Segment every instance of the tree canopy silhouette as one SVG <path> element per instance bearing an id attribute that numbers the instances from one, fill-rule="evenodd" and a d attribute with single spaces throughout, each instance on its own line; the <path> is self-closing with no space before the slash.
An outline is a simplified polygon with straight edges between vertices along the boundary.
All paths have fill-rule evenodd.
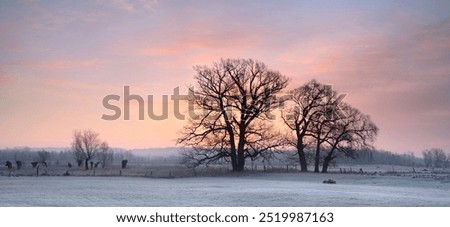
<path id="1" fill-rule="evenodd" d="M 72 149 L 77 160 L 84 160 L 85 164 L 85 169 L 87 170 L 89 169 L 88 162 L 93 159 L 97 157 L 98 153 L 109 149 L 106 142 L 101 141 L 99 137 L 99 133 L 91 130 L 86 130 L 82 131 L 75 131 L 73 135 Z"/>
<path id="2" fill-rule="evenodd" d="M 354 150 L 370 147 L 378 132 L 377 126 L 371 121 L 369 116 L 362 113 L 358 110 L 342 100 L 344 96 L 339 94 L 328 85 L 324 85 L 314 80 L 313 80 L 291 91 L 292 96 L 291 101 L 292 105 L 283 112 L 282 117 L 285 123 L 293 133 L 293 137 L 289 138 L 290 144 L 296 148 L 298 154 L 302 172 L 308 171 L 305 150 L 307 146 L 315 148 L 314 169 L 315 172 L 319 172 L 320 159 L 322 158 L 321 151 L 323 149 L 328 150 L 323 160 L 322 172 L 327 172 L 330 162 L 336 158 L 336 153 L 339 152 L 347 156 L 351 157 L 355 156 Z"/>
<path id="3" fill-rule="evenodd" d="M 276 71 L 269 69 L 264 63 L 250 59 L 223 59 L 219 62 L 215 62 L 210 66 L 195 66 L 197 86 L 190 91 L 195 95 L 192 102 L 195 106 L 194 110 L 201 113 L 189 120 L 188 124 L 184 127 L 177 142 L 191 148 L 185 154 L 186 158 L 199 164 L 216 162 L 225 160 L 231 163 L 233 171 L 243 171 L 246 159 L 270 155 L 270 152 L 281 144 L 280 134 L 273 129 L 273 124 L 269 121 L 275 116 L 270 112 L 283 102 L 275 96 L 287 86 L 288 78 Z"/>

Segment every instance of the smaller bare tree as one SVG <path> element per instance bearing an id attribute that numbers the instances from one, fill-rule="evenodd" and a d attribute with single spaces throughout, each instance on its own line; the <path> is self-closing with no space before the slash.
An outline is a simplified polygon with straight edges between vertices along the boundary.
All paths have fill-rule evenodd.
<path id="1" fill-rule="evenodd" d="M 17 168 L 17 170 L 20 170 L 21 169 L 23 165 L 22 161 L 17 160 L 16 162 Z"/>
<path id="2" fill-rule="evenodd" d="M 89 161 L 97 157 L 97 155 L 101 149 L 102 142 L 99 137 L 99 133 L 95 132 L 91 130 L 86 130 L 82 131 L 75 131 L 73 137 L 72 148 L 74 153 L 78 161 L 81 157 L 84 161 L 86 171 L 89 169 Z"/>
<path id="3" fill-rule="evenodd" d="M 440 168 L 444 168 L 447 157 L 444 151 L 441 149 L 433 148 L 435 149 L 432 149 L 433 154 L 433 158 L 435 167 Z"/>
<path id="4" fill-rule="evenodd" d="M 379 129 L 371 120 L 369 116 L 362 113 L 357 109 L 347 104 L 342 104 L 342 111 L 346 113 L 335 121 L 332 127 L 330 127 L 331 133 L 328 140 L 326 141 L 329 145 L 328 151 L 324 159 L 322 170 L 323 173 L 327 172 L 330 162 L 336 158 L 336 153 L 339 152 L 350 158 L 354 158 L 358 155 L 354 151 L 358 149 L 372 148 L 372 144 L 377 136 Z"/>
<path id="5" fill-rule="evenodd" d="M 82 152 L 79 152 L 75 150 L 74 152 L 74 156 L 78 167 L 81 167 L 83 164 L 84 157 Z"/>
<path id="6" fill-rule="evenodd" d="M 50 152 L 43 150 L 42 151 L 38 151 L 37 156 L 38 154 L 38 162 L 41 163 L 45 163 L 46 166 L 47 164 L 47 163 L 50 158 Z"/>
<path id="7" fill-rule="evenodd" d="M 100 148 L 98 156 L 99 161 L 103 169 L 104 168 L 107 167 L 105 166 L 112 163 L 113 159 L 114 153 L 110 148 L 107 142 L 103 142 L 100 144 Z"/>
<path id="8" fill-rule="evenodd" d="M 12 162 L 8 161 L 6 161 L 5 165 L 8 169 L 9 173 L 8 174 L 10 177 L 13 169 Z"/>
<path id="9" fill-rule="evenodd" d="M 437 148 L 431 148 L 433 149 L 426 150 L 422 152 L 425 165 L 428 167 L 439 168 L 445 168 L 447 165 L 447 156 L 445 152 L 441 149 Z"/>
<path id="10" fill-rule="evenodd" d="M 424 163 L 427 168 L 432 167 L 433 163 L 433 156 L 430 150 L 426 150 L 422 152 Z"/>
<path id="11" fill-rule="evenodd" d="M 330 86 L 323 85 L 315 80 L 312 80 L 302 86 L 290 91 L 292 97 L 290 101 L 291 106 L 287 108 L 282 114 L 282 118 L 284 122 L 294 135 L 290 139 L 290 145 L 296 148 L 299 159 L 300 166 L 302 172 L 308 172 L 308 167 L 306 151 L 307 146 L 310 142 L 312 135 L 313 121 L 318 119 L 322 113 L 320 112 L 330 99 L 329 98 L 330 94 L 334 94 Z M 319 145 L 325 140 L 319 139 Z M 319 150 L 317 150 L 317 155 L 319 155 Z M 317 163 L 319 160 L 317 157 Z"/>
<path id="12" fill-rule="evenodd" d="M 51 153 L 47 151 L 44 150 L 37 152 L 38 160 L 34 165 L 32 162 L 33 167 L 36 167 L 36 176 L 39 176 L 39 170 L 41 166 L 45 167 L 45 174 L 47 173 L 48 163 L 49 158 L 50 160 Z"/>

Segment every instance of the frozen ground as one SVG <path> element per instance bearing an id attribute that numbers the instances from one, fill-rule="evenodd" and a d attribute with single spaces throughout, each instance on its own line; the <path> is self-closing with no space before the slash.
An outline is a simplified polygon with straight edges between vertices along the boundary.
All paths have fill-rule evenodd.
<path id="1" fill-rule="evenodd" d="M 445 181 L 407 175 L 366 175 L 350 174 L 257 173 L 257 174 L 231 175 L 216 177 L 200 177 L 165 179 L 134 177 L 74 177 L 51 176 L 35 177 L 0 177 L 0 206 L 450 206 L 450 184 L 446 175 Z M 336 180 L 338 184 L 323 184 L 322 180 L 332 179 Z"/>

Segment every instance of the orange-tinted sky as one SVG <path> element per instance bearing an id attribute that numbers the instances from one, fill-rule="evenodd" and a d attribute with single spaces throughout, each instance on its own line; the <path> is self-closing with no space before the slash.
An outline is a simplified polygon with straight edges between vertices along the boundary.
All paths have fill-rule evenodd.
<path id="1" fill-rule="evenodd" d="M 345 100 L 371 116 L 381 130 L 375 147 L 397 152 L 418 151 L 436 146 L 450 151 L 450 1 L 178 1 L 52 1 L 22 0 L 24 1 L 0 1 L 0 147 L 29 146 L 33 147 L 70 146 L 73 130 L 90 128 L 96 131 L 114 147 L 135 148 L 173 146 L 178 132 L 185 123 L 171 116 L 166 121 L 137 120 L 137 111 L 132 111 L 132 120 L 105 121 L 101 119 L 102 114 L 111 114 L 102 105 L 103 97 L 110 94 L 123 95 L 123 85 L 129 85 L 133 94 L 154 95 L 158 104 L 163 94 L 171 95 L 178 85 L 184 94 L 188 86 L 194 84 L 192 66 L 208 64 L 221 58 L 253 58 L 264 62 L 270 67 L 292 78 L 291 87 L 298 86 L 314 78 L 348 95 Z"/>

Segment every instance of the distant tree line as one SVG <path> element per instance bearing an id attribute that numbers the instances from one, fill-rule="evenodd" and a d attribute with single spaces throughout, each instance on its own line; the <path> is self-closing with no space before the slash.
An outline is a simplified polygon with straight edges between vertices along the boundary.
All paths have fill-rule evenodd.
<path id="1" fill-rule="evenodd" d="M 36 168 L 39 163 L 44 163 L 48 166 L 71 166 L 86 169 L 84 159 L 78 167 L 77 161 L 78 160 L 76 153 L 70 149 L 66 149 L 57 151 L 53 150 L 37 150 L 25 147 L 22 148 L 10 148 L 0 149 L 0 162 L 4 167 L 6 162 L 10 162 L 15 169 L 28 168 Z M 110 148 L 108 152 L 108 158 L 106 158 L 101 154 L 93 158 L 88 161 L 88 168 L 92 167 L 90 163 L 91 160 L 94 164 L 99 162 L 98 167 L 104 168 L 116 164 L 121 164 L 121 161 L 125 159 L 134 162 L 143 162 L 144 158 L 134 155 L 130 152 L 123 149 L 112 149 Z"/>
<path id="2" fill-rule="evenodd" d="M 341 164 L 364 164 L 387 165 L 410 166 L 414 167 L 415 166 L 423 166 L 424 164 L 422 159 L 411 152 L 402 154 L 395 153 L 388 151 L 369 149 L 365 149 L 357 151 L 357 157 L 353 159 L 345 156 L 340 156 L 336 158 L 336 163 Z"/>
<path id="3" fill-rule="evenodd" d="M 429 167 L 436 168 L 446 168 L 450 167 L 450 153 L 445 153 L 442 149 L 436 148 L 431 148 L 433 149 L 429 149 L 422 152 L 424 163 L 427 168 Z"/>

